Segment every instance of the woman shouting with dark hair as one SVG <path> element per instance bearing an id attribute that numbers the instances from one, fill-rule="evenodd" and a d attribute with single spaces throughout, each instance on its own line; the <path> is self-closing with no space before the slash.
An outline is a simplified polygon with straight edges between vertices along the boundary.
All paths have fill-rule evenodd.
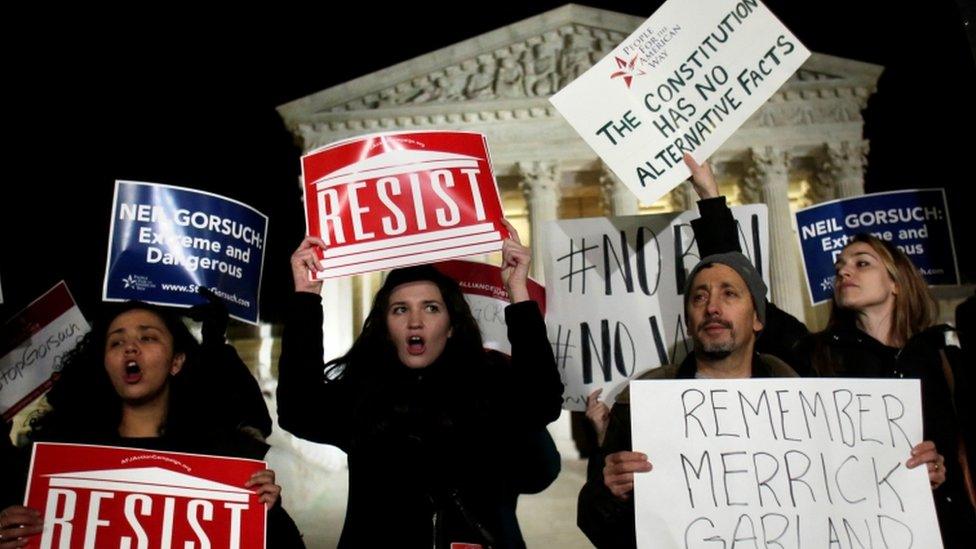
<path id="1" fill-rule="evenodd" d="M 301 438 L 337 446 L 349 454 L 349 498 L 340 547 L 450 547 L 454 542 L 484 547 L 524 547 L 515 514 L 516 497 L 537 481 L 524 465 L 529 441 L 560 415 L 562 386 L 538 304 L 528 299 L 527 280 L 530 255 L 509 226 L 512 238 L 504 242 L 502 278 L 512 303 L 505 311 L 513 357 L 483 349 L 480 331 L 457 283 L 429 265 L 392 270 L 377 294 L 360 336 L 344 356 L 323 364 L 321 282 L 311 281 L 311 271 L 321 269 L 313 248 L 325 246 L 318 238 L 306 237 L 291 259 L 296 290 L 283 336 L 278 389 L 279 424 Z"/>
<path id="2" fill-rule="evenodd" d="M 77 347 L 68 354 L 60 374 L 47 396 L 49 410 L 32 420 L 29 438 L 34 441 L 77 443 L 259 459 L 263 458 L 269 447 L 262 441 L 226 421 L 226 416 L 213 408 L 214 392 L 222 389 L 203 382 L 199 375 L 200 347 L 178 315 L 170 310 L 140 302 L 129 302 L 119 305 L 109 305 Z M 14 447 L 6 445 L 0 449 L 2 461 L 14 465 L 4 473 L 25 475 L 17 479 L 5 478 L 2 505 L 9 505 L 0 512 L 0 549 L 25 546 L 32 536 L 41 533 L 42 523 L 38 511 L 14 504 L 17 493 L 22 494 L 27 467 Z M 267 534 L 267 547 L 304 547 L 298 530 L 279 504 L 280 489 L 271 470 L 263 470 L 242 481 L 242 485 L 252 489 L 269 508 Z M 6 491 L 14 483 L 20 487 Z"/>

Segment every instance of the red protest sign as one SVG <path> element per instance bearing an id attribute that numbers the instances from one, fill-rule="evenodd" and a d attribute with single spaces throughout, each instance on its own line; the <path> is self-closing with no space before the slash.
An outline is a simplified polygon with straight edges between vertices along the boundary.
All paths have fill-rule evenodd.
<path id="1" fill-rule="evenodd" d="M 485 347 L 511 355 L 511 346 L 508 340 L 508 328 L 506 323 L 504 310 L 509 304 L 509 294 L 502 284 L 500 267 L 484 263 L 459 260 L 452 260 L 437 263 L 435 267 L 441 272 L 457 281 L 468 303 L 474 318 L 480 329 Z M 530 278 L 527 285 L 530 298 L 537 302 L 543 314 L 545 313 L 545 288 Z"/>
<path id="2" fill-rule="evenodd" d="M 484 136 L 478 133 L 430 131 L 375 134 L 333 143 L 304 156 L 302 160 L 308 234 L 321 237 L 327 245 L 322 260 L 325 271 L 318 278 L 330 278 L 497 251 L 508 233 L 501 224 L 502 210 Z"/>
<path id="3" fill-rule="evenodd" d="M 158 547 L 263 549 L 265 545 L 266 514 L 264 504 L 244 485 L 253 473 L 266 468 L 262 461 L 148 450 L 71 444 L 37 443 L 34 447 L 25 505 L 41 512 L 45 528 L 40 536 L 32 536 L 27 547 Z"/>
<path id="4" fill-rule="evenodd" d="M 495 265 L 473 261 L 455 260 L 438 262 L 435 266 L 440 272 L 456 280 L 466 296 L 476 295 L 508 302 L 509 296 L 501 281 L 501 268 Z M 546 298 L 545 287 L 530 277 L 527 284 L 530 299 L 537 302 L 541 311 L 545 313 Z"/>

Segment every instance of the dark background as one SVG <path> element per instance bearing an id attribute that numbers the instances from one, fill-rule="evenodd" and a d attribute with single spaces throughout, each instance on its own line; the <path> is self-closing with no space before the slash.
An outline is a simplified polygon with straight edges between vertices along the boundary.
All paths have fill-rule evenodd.
<path id="1" fill-rule="evenodd" d="M 4 319 L 64 278 L 85 312 L 100 300 L 114 179 L 160 182 L 216 192 L 250 204 L 271 217 L 261 303 L 262 318 L 278 322 L 291 284 L 287 258 L 302 236 L 304 225 L 298 182 L 300 152 L 275 111 L 275 106 L 560 6 L 559 1 L 505 5 L 473 3 L 441 8 L 365 3 L 353 8 L 234 11 L 219 14 L 162 10 L 58 11 L 4 16 L 2 33 L 4 50 L 4 139 L 0 271 L 4 301 L 0 311 Z M 871 144 L 866 184 L 868 192 L 915 187 L 946 187 L 963 279 L 976 282 L 976 257 L 969 242 L 976 233 L 976 217 L 970 213 L 976 179 L 976 71 L 971 43 L 973 9 L 968 0 L 931 0 L 915 3 L 824 0 L 769 0 L 767 4 L 811 51 L 880 64 L 887 67 L 865 114 L 865 133 Z M 661 2 L 612 1 L 587 4 L 647 18 Z"/>

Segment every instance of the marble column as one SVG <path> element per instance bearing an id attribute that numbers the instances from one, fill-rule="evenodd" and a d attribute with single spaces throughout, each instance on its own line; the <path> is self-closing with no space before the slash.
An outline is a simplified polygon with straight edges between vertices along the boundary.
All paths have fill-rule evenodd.
<path id="1" fill-rule="evenodd" d="M 609 216 L 618 216 L 639 215 L 639 202 L 636 196 L 605 164 L 601 164 L 601 169 L 599 180 L 604 196 L 604 203 L 609 206 Z"/>
<path id="2" fill-rule="evenodd" d="M 525 196 L 531 229 L 531 248 L 533 256 L 532 267 L 532 276 L 539 280 L 544 280 L 543 266 L 547 252 L 545 238 L 546 222 L 556 220 L 558 215 L 559 195 L 559 173 L 557 163 L 548 161 L 537 161 L 533 162 L 518 162 L 517 171 L 520 178 L 519 186 Z"/>
<path id="3" fill-rule="evenodd" d="M 840 141 L 827 143 L 818 159 L 819 168 L 816 179 L 819 184 L 812 184 L 808 196 L 813 203 L 817 203 L 835 199 L 864 195 L 864 174 L 866 166 L 866 157 L 868 150 L 868 141 L 862 141 Z M 812 330 L 824 328 L 829 318 L 830 307 L 824 304 L 809 307 L 806 320 L 808 325 Z"/>
<path id="4" fill-rule="evenodd" d="M 833 198 L 846 198 L 864 195 L 864 174 L 867 161 L 868 141 L 853 142 L 845 141 L 827 143 L 824 150 L 824 154 L 820 172 L 818 174 L 820 180 L 830 186 L 834 191 Z"/>
<path id="5" fill-rule="evenodd" d="M 669 192 L 667 196 L 667 200 L 673 212 L 682 212 L 694 208 L 696 204 L 698 197 L 690 181 L 684 181 Z"/>
<path id="6" fill-rule="evenodd" d="M 259 385 L 263 391 L 267 391 L 273 393 L 277 383 L 272 373 L 274 339 L 272 331 L 272 325 L 268 323 L 261 323 L 259 326 L 259 344 L 257 356 L 257 364 L 256 375 Z"/>
<path id="7" fill-rule="evenodd" d="M 324 359 L 327 361 L 337 357 L 348 351 L 353 342 L 354 307 L 353 305 L 354 295 L 353 280 L 351 276 L 337 279 L 331 279 L 324 281 L 322 292 L 322 304 L 324 316 L 323 323 L 323 337 Z"/>
<path id="8" fill-rule="evenodd" d="M 753 202 L 757 201 L 765 203 L 768 209 L 770 248 L 769 252 L 771 300 L 782 309 L 804 321 L 804 285 L 802 281 L 799 253 L 789 205 L 788 188 L 789 156 L 783 149 L 768 146 L 752 148 L 743 190 L 744 197 Z"/>

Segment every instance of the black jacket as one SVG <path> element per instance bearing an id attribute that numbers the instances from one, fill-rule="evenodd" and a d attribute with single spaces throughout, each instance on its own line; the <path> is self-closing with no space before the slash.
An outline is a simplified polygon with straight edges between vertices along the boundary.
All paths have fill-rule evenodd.
<path id="1" fill-rule="evenodd" d="M 429 547 L 451 541 L 490 543 L 494 547 L 524 547 L 515 514 L 517 494 L 541 488 L 534 474 L 525 475 L 524 449 L 540 444 L 539 432 L 560 415 L 562 386 L 539 308 L 533 301 L 507 306 L 506 319 L 512 350 L 511 362 L 501 353 L 489 352 L 484 360 L 464 364 L 447 350 L 436 362 L 420 370 L 407 369 L 392 355 L 382 364 L 347 364 L 346 369 L 361 368 L 358 376 L 343 375 L 329 381 L 323 374 L 322 311 L 318 295 L 296 292 L 286 319 L 279 370 L 278 415 L 281 427 L 304 439 L 337 446 L 349 454 L 349 497 L 340 547 Z M 552 460 L 542 460 L 541 469 L 552 473 Z"/>
<path id="2" fill-rule="evenodd" d="M 603 482 L 603 470 L 605 457 L 613 453 L 632 450 L 629 395 L 626 390 L 618 398 L 611 410 L 609 423 L 603 445 L 600 450 L 591 456 L 588 463 L 587 480 L 578 497 L 577 524 L 595 546 L 601 549 L 636 548 L 636 535 L 633 497 L 622 501 L 612 494 Z M 796 377 L 797 373 L 775 356 L 755 354 L 752 366 L 752 377 L 760 378 L 775 377 Z M 638 379 L 694 379 L 696 371 L 695 356 L 690 354 L 678 365 L 665 366 L 647 372 Z"/>

